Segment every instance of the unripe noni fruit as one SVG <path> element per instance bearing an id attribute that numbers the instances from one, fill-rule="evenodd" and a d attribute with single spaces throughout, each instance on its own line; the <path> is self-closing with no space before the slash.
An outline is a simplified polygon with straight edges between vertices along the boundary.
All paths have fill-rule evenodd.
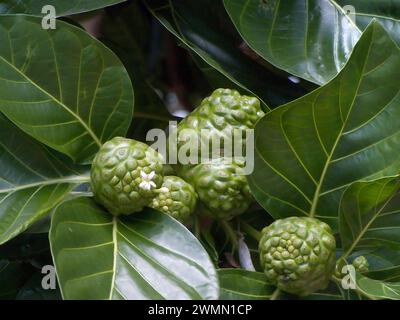
<path id="1" fill-rule="evenodd" d="M 193 111 L 184 119 L 180 122 L 180 126 L 195 129 L 215 129 L 218 131 L 222 131 L 229 127 L 234 128 L 241 128 L 245 129 L 250 128 L 254 128 L 256 122 L 264 113 L 260 106 L 260 102 L 257 98 L 248 96 L 242 95 L 236 90 L 219 88 L 213 91 L 211 95 L 207 97 L 201 102 L 200 106 Z"/>
<path id="2" fill-rule="evenodd" d="M 353 260 L 352 264 L 356 270 L 356 271 L 361 273 L 365 273 L 369 271 L 369 264 L 367 260 L 364 256 L 358 256 L 357 258 Z"/>
<path id="3" fill-rule="evenodd" d="M 129 214 L 140 211 L 151 202 L 152 199 L 157 195 L 156 190 L 161 187 L 163 176 L 163 158 L 159 153 L 145 144 L 134 140 L 118 137 L 116 137 L 105 143 L 100 149 L 92 163 L 91 176 L 91 185 L 95 200 L 106 208 L 114 215 Z"/>
<path id="4" fill-rule="evenodd" d="M 197 195 L 193 187 L 184 180 L 176 176 L 165 176 L 161 188 L 157 190 L 158 194 L 152 201 L 149 206 L 153 208 L 164 212 L 176 219 L 183 222 L 192 214 L 196 206 L 197 200 Z"/>
<path id="5" fill-rule="evenodd" d="M 228 220 L 244 212 L 249 207 L 253 200 L 247 180 L 243 168 L 243 162 L 236 160 L 225 158 L 216 158 L 207 163 L 200 164 L 193 167 L 187 167 L 180 171 L 187 182 L 193 185 L 202 203 L 208 210 L 213 217 L 222 220 Z"/>
<path id="6" fill-rule="evenodd" d="M 260 261 L 269 282 L 275 285 L 280 289 L 289 293 L 301 296 L 305 296 L 322 289 L 326 288 L 333 273 L 335 266 L 335 255 L 336 243 L 330 227 L 325 223 L 313 218 L 305 217 L 291 217 L 276 221 L 262 230 L 262 236 L 259 245 Z"/>
<path id="7" fill-rule="evenodd" d="M 234 150 L 234 144 L 238 143 L 242 144 L 243 152 L 245 149 L 245 139 L 238 140 L 238 137 L 243 138 L 245 129 L 254 129 L 256 122 L 265 114 L 261 108 L 258 98 L 242 95 L 238 91 L 230 89 L 217 89 L 209 96 L 204 99 L 199 106 L 180 122 L 177 128 L 176 133 L 178 140 L 178 150 L 188 144 L 197 146 L 199 160 L 202 150 L 202 145 L 208 147 L 209 153 L 213 152 L 218 152 L 221 157 L 225 156 L 232 157 L 232 152 L 226 153 L 224 148 L 224 144 L 230 143 L 230 150 Z M 221 147 L 216 150 L 212 150 L 210 141 L 211 138 L 219 141 Z"/>

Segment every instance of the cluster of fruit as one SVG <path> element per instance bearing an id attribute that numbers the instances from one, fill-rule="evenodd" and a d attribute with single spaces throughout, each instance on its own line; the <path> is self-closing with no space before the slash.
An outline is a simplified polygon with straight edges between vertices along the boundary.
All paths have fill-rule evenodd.
<path id="1" fill-rule="evenodd" d="M 178 163 L 172 167 L 176 175 L 165 175 L 165 161 L 159 153 L 144 143 L 129 139 L 117 137 L 104 144 L 94 159 L 91 174 L 92 188 L 96 201 L 106 207 L 112 215 L 130 214 L 140 211 L 146 206 L 162 211 L 180 221 L 185 222 L 197 208 L 218 220 L 229 220 L 245 212 L 249 207 L 253 200 L 247 180 L 243 170 L 243 159 L 229 158 L 222 149 L 219 156 L 204 163 L 182 165 Z M 306 295 L 326 287 L 335 270 L 336 260 L 335 254 L 336 246 L 335 239 L 329 226 L 319 220 L 308 217 L 292 217 L 279 220 L 264 228 L 259 244 L 260 261 L 268 280 L 279 288 L 287 292 L 302 296 Z M 202 101 L 201 105 L 178 124 L 177 133 L 190 129 L 198 140 L 202 139 L 201 130 L 207 129 L 210 135 L 223 139 L 231 135 L 233 130 L 254 129 L 257 120 L 264 115 L 257 98 L 240 95 L 236 90 L 218 89 Z M 367 269 L 367 261 L 356 261 L 356 269 Z M 201 147 L 201 142 L 195 145 Z"/>
<path id="2" fill-rule="evenodd" d="M 93 161 L 91 176 L 93 192 L 96 200 L 105 207 L 114 215 L 129 214 L 140 211 L 146 206 L 160 210 L 181 221 L 185 221 L 194 212 L 197 201 L 204 211 L 219 219 L 229 219 L 246 211 L 253 200 L 250 191 L 245 175 L 242 171 L 243 163 L 240 159 L 227 158 L 221 151 L 221 156 L 206 162 L 193 165 L 173 165 L 177 176 L 164 176 L 164 159 L 158 152 L 141 142 L 120 137 L 116 137 L 104 144 Z M 253 129 L 257 120 L 264 114 L 260 106 L 259 100 L 253 97 L 242 96 L 237 91 L 228 89 L 217 89 L 208 97 L 204 99 L 199 107 L 179 123 L 177 130 L 179 135 L 181 131 L 189 129 L 195 132 L 197 139 L 201 139 L 202 130 L 207 129 L 211 136 L 224 138 L 231 136 L 234 129 Z M 201 147 L 200 141 L 197 145 Z"/>

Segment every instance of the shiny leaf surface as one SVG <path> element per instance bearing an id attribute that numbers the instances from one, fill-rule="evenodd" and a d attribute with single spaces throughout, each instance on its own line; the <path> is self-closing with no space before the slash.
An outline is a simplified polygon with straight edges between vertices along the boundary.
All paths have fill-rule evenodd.
<path id="1" fill-rule="evenodd" d="M 65 197 L 74 187 L 83 182 L 87 182 L 89 178 L 86 173 L 86 168 L 74 166 L 68 160 L 63 161 L 44 147 L 22 132 L 0 114 L 0 169 L 0 216 L 0 244 L 5 242 L 22 232 L 45 215 Z"/>
<path id="2" fill-rule="evenodd" d="M 20 14 L 22 13 L 43 16 L 42 10 L 43 6 L 52 5 L 55 9 L 58 17 L 68 15 L 90 11 L 98 9 L 115 4 L 126 1 L 126 0 L 64 0 L 51 0 L 53 1 L 45 0 L 2 0 L 0 4 L 0 14 Z M 44 12 L 48 14 L 48 11 Z"/>
<path id="3" fill-rule="evenodd" d="M 219 269 L 218 273 L 221 289 L 220 300 L 269 300 L 276 289 L 275 287 L 270 285 L 266 282 L 266 280 L 264 273 L 247 271 L 242 269 Z"/>
<path id="4" fill-rule="evenodd" d="M 41 142 L 69 156 L 75 161 L 85 163 L 89 162 L 102 143 L 117 135 L 125 135 L 130 123 L 133 109 L 133 94 L 130 79 L 125 69 L 117 57 L 108 49 L 81 29 L 61 21 L 58 22 L 56 30 L 45 31 L 41 26 L 41 18 L 21 15 L 0 15 L 0 38 L 5 40 L 0 47 L 0 111 L 23 130 Z"/>
<path id="5" fill-rule="evenodd" d="M 358 43 L 347 65 L 335 79 L 304 97 L 274 110 L 261 119 L 255 128 L 255 169 L 249 180 L 252 191 L 259 203 L 272 215 L 276 218 L 305 215 L 323 219 L 336 229 L 340 196 L 351 183 L 362 180 L 371 180 L 398 173 L 400 166 L 398 151 L 400 147 L 400 124 L 398 120 L 400 113 L 399 103 L 400 99 L 399 88 L 400 75 L 397 71 L 400 67 L 400 50 L 376 21 L 367 29 Z"/>
<path id="6" fill-rule="evenodd" d="M 356 290 L 365 296 L 371 299 L 381 299 L 400 300 L 400 282 L 391 282 L 393 283 L 378 281 L 380 280 L 374 280 L 357 273 L 353 279 L 356 284 Z"/>
<path id="7" fill-rule="evenodd" d="M 391 177 L 369 182 L 360 182 L 352 184 L 344 193 L 340 205 L 340 210 L 339 225 L 342 247 L 346 251 L 345 258 L 355 250 L 373 249 L 379 247 L 383 247 L 395 249 L 400 249 L 400 196 L 399 191 L 400 185 L 399 178 L 389 178 Z"/>
<path id="8" fill-rule="evenodd" d="M 296 76 L 318 84 L 324 84 L 335 76 L 341 69 L 349 57 L 354 45 L 360 37 L 360 31 L 353 22 L 334 1 L 306 0 L 270 0 L 266 1 L 252 0 L 245 1 L 241 0 L 224 0 L 225 7 L 239 32 L 252 49 L 265 59 L 274 65 Z"/>
<path id="9" fill-rule="evenodd" d="M 217 70 L 236 85 L 256 96 L 267 106 L 271 108 L 291 100 L 305 93 L 305 90 L 286 79 L 281 79 L 239 50 L 235 37 L 221 29 L 218 16 L 215 12 L 215 2 L 208 0 L 208 6 L 201 2 L 176 0 L 172 2 L 166 1 L 147 1 L 148 6 L 155 17 L 188 48 L 194 52 L 208 64 Z"/>
<path id="10" fill-rule="evenodd" d="M 125 217 L 115 218 L 96 205 L 91 198 L 84 197 L 65 202 L 58 207 L 53 217 L 50 233 L 50 243 L 62 293 L 64 299 L 212 299 L 218 298 L 219 288 L 215 269 L 206 252 L 194 236 L 182 225 L 167 215 L 150 209 Z"/>
<path id="11" fill-rule="evenodd" d="M 349 17 L 355 22 L 360 29 L 364 30 L 373 19 L 377 20 L 384 26 L 386 30 L 397 43 L 400 43 L 400 2 L 391 0 L 337 0 L 335 1 L 345 9 L 347 8 Z"/>

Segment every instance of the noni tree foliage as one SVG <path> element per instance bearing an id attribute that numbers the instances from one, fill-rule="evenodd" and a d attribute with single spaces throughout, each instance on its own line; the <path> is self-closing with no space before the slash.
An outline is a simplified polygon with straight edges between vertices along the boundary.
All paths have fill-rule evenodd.
<path id="1" fill-rule="evenodd" d="M 83 0 L 4 0 L 0 2 L 0 299 L 192 299 L 196 300 L 287 299 L 400 299 L 400 152 L 400 3 L 383 1 L 231 0 L 171 1 Z M 45 272 L 55 284 L 50 290 L 41 281 Z"/>

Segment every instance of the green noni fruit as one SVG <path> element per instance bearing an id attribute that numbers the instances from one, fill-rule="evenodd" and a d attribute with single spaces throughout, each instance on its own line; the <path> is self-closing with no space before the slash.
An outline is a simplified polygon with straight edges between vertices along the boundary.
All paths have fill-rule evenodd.
<path id="1" fill-rule="evenodd" d="M 352 264 L 356 270 L 357 271 L 361 273 L 365 273 L 369 271 L 369 264 L 367 260 L 364 256 L 358 256 L 357 258 L 353 260 Z"/>
<path id="2" fill-rule="evenodd" d="M 164 212 L 170 215 L 176 219 L 183 222 L 192 214 L 196 206 L 197 200 L 197 194 L 192 186 L 184 180 L 176 176 L 165 176 L 161 188 L 157 190 L 158 194 L 152 201 L 149 206 Z"/>
<path id="3" fill-rule="evenodd" d="M 176 131 L 178 151 L 190 145 L 190 152 L 197 149 L 197 157 L 190 157 L 196 161 L 188 164 L 178 163 L 175 169 L 178 174 L 193 185 L 202 203 L 210 214 L 218 219 L 229 219 L 246 211 L 253 200 L 243 169 L 243 164 L 236 160 L 231 162 L 233 155 L 237 158 L 246 154 L 234 155 L 234 151 L 241 148 L 242 152 L 246 152 L 246 140 L 247 134 L 243 131 L 254 129 L 256 122 L 264 115 L 258 98 L 242 95 L 237 90 L 225 89 L 217 89 L 210 96 L 205 98 L 198 107 L 179 123 Z M 213 146 L 213 141 L 217 141 L 217 147 Z M 208 150 L 208 154 L 204 155 L 204 150 Z"/>
<path id="4" fill-rule="evenodd" d="M 275 285 L 282 290 L 300 296 L 306 296 L 318 290 L 326 288 L 335 268 L 335 255 L 336 243 L 330 227 L 325 223 L 313 218 L 305 217 L 291 217 L 276 221 L 262 230 L 262 236 L 259 245 L 260 261 L 269 282 Z"/>
<path id="5" fill-rule="evenodd" d="M 101 147 L 92 164 L 91 173 L 91 185 L 95 200 L 106 208 L 114 215 L 129 214 L 140 211 L 151 202 L 151 201 L 157 194 L 156 190 L 160 188 L 163 180 L 163 157 L 157 152 L 144 143 L 129 139 L 116 137 L 107 142 Z"/>
<path id="6" fill-rule="evenodd" d="M 226 158 L 216 158 L 207 163 L 200 164 L 193 167 L 187 167 L 180 171 L 186 181 L 193 185 L 202 203 L 215 218 L 223 220 L 228 220 L 244 212 L 249 207 L 253 200 L 248 183 L 243 171 L 243 162 L 241 162 Z"/>
<path id="7" fill-rule="evenodd" d="M 192 144 L 196 143 L 200 157 L 202 144 L 210 147 L 209 139 L 214 138 L 221 142 L 221 150 L 225 143 L 230 143 L 232 148 L 235 141 L 234 134 L 240 132 L 239 136 L 243 137 L 243 130 L 250 129 L 254 129 L 256 123 L 264 114 L 260 106 L 260 102 L 257 98 L 243 95 L 241 95 L 238 91 L 230 89 L 217 89 L 209 96 L 204 99 L 199 106 L 180 122 L 177 129 L 178 145 L 178 151 L 188 140 Z M 222 156 L 232 156 L 232 154 L 226 154 L 220 150 Z M 244 138 L 242 144 L 246 143 Z M 211 154 L 211 147 L 209 151 Z"/>

